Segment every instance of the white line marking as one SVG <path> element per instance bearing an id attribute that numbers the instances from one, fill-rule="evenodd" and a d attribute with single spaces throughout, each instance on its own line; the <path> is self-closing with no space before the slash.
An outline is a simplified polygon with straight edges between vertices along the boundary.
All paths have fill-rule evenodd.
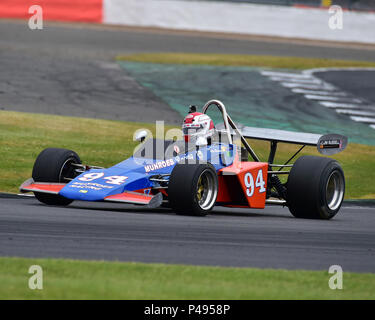
<path id="1" fill-rule="evenodd" d="M 316 69 L 303 70 L 301 74 L 279 72 L 267 71 L 262 71 L 261 74 L 265 76 L 269 76 L 271 80 L 281 82 L 282 87 L 290 88 L 292 92 L 303 94 L 305 98 L 313 100 L 322 100 L 317 102 L 323 106 L 329 108 L 334 108 L 337 113 L 342 114 L 349 115 L 352 120 L 369 124 L 372 129 L 375 129 L 375 109 L 374 107 L 362 105 L 362 99 L 346 98 L 347 96 L 346 92 L 335 91 L 337 90 L 334 86 L 313 76 L 315 72 L 340 71 L 349 71 L 368 70 L 375 71 L 375 68 L 316 68 Z M 340 102 L 344 97 L 345 101 Z"/>
<path id="2" fill-rule="evenodd" d="M 286 77 L 302 79 L 310 79 L 313 77 L 311 76 L 302 74 L 294 73 L 279 72 L 267 71 L 261 71 L 261 74 L 267 76 Z"/>
<path id="3" fill-rule="evenodd" d="M 294 88 L 293 87 L 292 92 L 296 93 L 311 94 L 329 96 L 347 96 L 347 94 L 343 92 L 322 91 L 314 90 L 307 90 L 299 88 Z"/>
<path id="4" fill-rule="evenodd" d="M 313 73 L 317 72 L 321 72 L 340 71 L 375 71 L 375 68 L 367 67 L 362 68 L 360 67 L 342 67 L 338 68 L 317 68 L 305 70 L 302 71 L 303 74 L 309 75 L 313 75 Z"/>
<path id="5" fill-rule="evenodd" d="M 358 110 L 342 109 L 336 109 L 336 112 L 342 114 L 354 115 L 365 116 L 375 116 L 375 112 L 365 111 Z"/>
<path id="6" fill-rule="evenodd" d="M 120 71 L 121 67 L 118 63 L 104 62 L 99 62 L 98 64 L 101 68 L 106 69 L 119 69 Z"/>
<path id="7" fill-rule="evenodd" d="M 332 97 L 319 95 L 315 95 L 305 94 L 305 98 L 312 100 L 320 100 L 325 101 L 323 100 L 334 101 L 339 101 L 343 99 L 342 97 Z M 361 103 L 361 100 L 359 99 L 351 99 L 347 98 L 346 101 L 346 102 L 350 102 Z"/>
<path id="8" fill-rule="evenodd" d="M 363 108 L 363 106 L 359 106 L 355 104 L 344 103 L 340 103 L 324 101 L 320 101 L 319 104 L 323 105 L 324 107 L 331 108 L 345 108 L 354 109 L 359 108 L 357 107 Z"/>
<path id="9" fill-rule="evenodd" d="M 364 117 L 356 116 L 351 116 L 350 118 L 355 121 L 359 122 L 370 123 L 374 123 L 375 125 L 375 118 Z"/>
<path id="10" fill-rule="evenodd" d="M 282 82 L 281 85 L 288 88 L 298 88 L 316 90 L 332 90 L 330 91 L 336 90 L 335 88 L 329 85 L 324 84 L 320 85 L 314 84 L 306 84 L 287 82 Z"/>
<path id="11" fill-rule="evenodd" d="M 294 83 L 309 84 L 321 84 L 322 82 L 321 80 L 317 79 L 297 79 L 281 77 L 270 77 L 270 79 L 274 81 L 278 81 L 282 82 L 286 81 Z"/>

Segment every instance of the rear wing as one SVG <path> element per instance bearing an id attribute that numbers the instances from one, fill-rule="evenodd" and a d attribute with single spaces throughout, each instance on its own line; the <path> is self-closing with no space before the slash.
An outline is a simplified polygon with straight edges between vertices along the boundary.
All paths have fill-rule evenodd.
<path id="1" fill-rule="evenodd" d="M 249 127 L 240 128 L 240 131 L 245 138 L 258 139 L 258 140 L 275 141 L 296 144 L 313 146 L 317 146 L 318 142 L 322 135 L 310 133 L 304 133 L 296 132 L 274 129 L 263 128 Z"/>
<path id="2" fill-rule="evenodd" d="M 231 145 L 233 142 L 233 136 L 237 134 L 239 135 L 242 143 L 251 155 L 254 160 L 258 162 L 260 161 L 256 154 L 247 141 L 246 138 L 270 141 L 271 145 L 271 151 L 269 159 L 269 163 L 272 163 L 278 142 L 297 144 L 302 145 L 301 151 L 306 145 L 311 146 L 316 146 L 318 151 L 322 154 L 327 155 L 332 155 L 342 151 L 346 148 L 348 141 L 347 137 L 337 134 L 331 134 L 323 135 L 311 133 L 303 133 L 274 129 L 250 127 L 236 125 L 228 114 L 224 105 L 220 100 L 210 100 L 203 107 L 202 112 L 205 114 L 210 106 L 213 105 L 217 106 L 223 117 L 223 124 L 216 125 L 216 130 L 220 133 L 226 134 L 229 142 Z"/>
<path id="3" fill-rule="evenodd" d="M 246 138 L 262 140 L 295 144 L 311 146 L 316 146 L 318 151 L 323 154 L 328 155 L 332 155 L 342 151 L 346 148 L 348 141 L 347 137 L 337 134 L 329 134 L 325 135 L 310 133 L 299 132 L 295 132 L 283 130 L 262 128 L 250 127 L 242 127 L 240 130 L 241 134 Z"/>

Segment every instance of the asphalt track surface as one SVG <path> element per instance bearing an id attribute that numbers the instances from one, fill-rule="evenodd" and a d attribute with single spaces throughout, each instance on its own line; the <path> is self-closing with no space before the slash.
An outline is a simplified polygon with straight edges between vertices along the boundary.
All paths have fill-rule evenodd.
<path id="1" fill-rule="evenodd" d="M 353 95 L 364 99 L 371 105 L 375 106 L 375 69 L 371 71 L 369 70 L 336 71 L 317 72 L 313 74 L 327 82 L 332 84 L 344 91 L 353 94 Z"/>
<path id="2" fill-rule="evenodd" d="M 33 198 L 23 199 L 0 198 L 0 256 L 44 257 L 103 260 L 110 260 L 199 265 L 319 270 L 327 270 L 332 265 L 341 265 L 344 271 L 375 272 L 375 207 L 343 207 L 334 220 L 326 221 L 296 219 L 289 214 L 288 210 L 277 207 L 268 207 L 264 210 L 214 208 L 214 213 L 204 217 L 178 216 L 168 209 L 148 209 L 133 206 L 99 203 L 76 202 L 65 208 L 44 206 Z"/>

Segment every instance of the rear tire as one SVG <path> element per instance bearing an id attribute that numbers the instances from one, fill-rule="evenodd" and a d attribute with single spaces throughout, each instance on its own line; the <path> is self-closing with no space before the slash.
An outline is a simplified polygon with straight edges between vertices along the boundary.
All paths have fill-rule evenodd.
<path id="1" fill-rule="evenodd" d="M 301 156 L 294 164 L 289 175 L 287 185 L 287 204 L 292 215 L 299 218 L 322 219 L 328 220 L 334 217 L 338 212 L 341 206 L 345 192 L 345 179 L 343 171 L 338 162 L 332 159 L 328 158 L 312 156 Z"/>
<path id="2" fill-rule="evenodd" d="M 212 164 L 177 164 L 174 168 L 171 174 L 168 189 L 168 196 L 170 205 L 174 211 L 178 214 L 204 216 L 211 211 L 215 204 L 218 192 L 218 180 L 216 171 Z"/>
<path id="3" fill-rule="evenodd" d="M 81 161 L 78 155 L 73 151 L 65 149 L 53 148 L 47 148 L 38 155 L 33 167 L 32 177 L 35 182 L 67 183 L 70 181 L 64 178 L 74 178 L 76 174 L 71 164 L 74 163 L 80 164 Z M 34 192 L 35 196 L 39 201 L 48 205 L 54 205 L 65 206 L 74 201 L 58 195 Z"/>

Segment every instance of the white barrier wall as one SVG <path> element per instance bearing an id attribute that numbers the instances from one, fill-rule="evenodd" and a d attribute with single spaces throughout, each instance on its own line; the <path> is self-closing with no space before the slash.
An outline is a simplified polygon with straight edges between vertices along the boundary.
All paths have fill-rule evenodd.
<path id="1" fill-rule="evenodd" d="M 336 41 L 370 43 L 375 43 L 375 14 L 370 13 L 344 12 L 343 17 L 343 30 L 331 30 L 328 25 L 329 15 L 328 10 L 318 9 L 306 9 L 290 7 L 206 1 L 146 0 L 104 0 L 103 6 L 103 23 L 133 26 L 156 27 L 163 28 L 189 30 L 234 33 L 284 37 Z"/>

